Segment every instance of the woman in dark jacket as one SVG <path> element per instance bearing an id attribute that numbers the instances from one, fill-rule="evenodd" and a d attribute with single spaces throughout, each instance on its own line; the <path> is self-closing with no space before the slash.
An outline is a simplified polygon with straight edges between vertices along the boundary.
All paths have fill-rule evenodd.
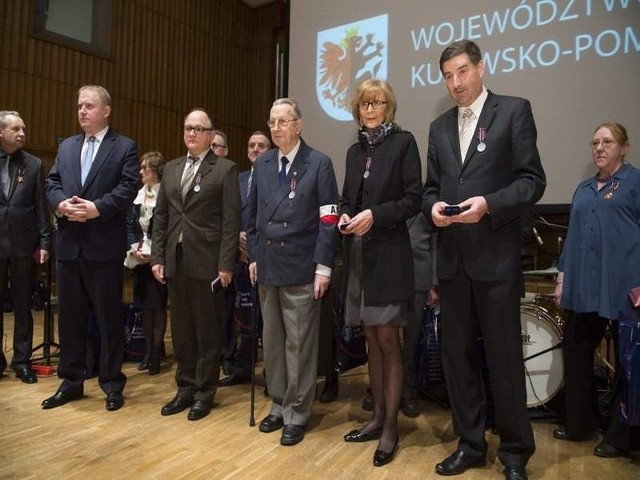
<path id="1" fill-rule="evenodd" d="M 380 439 L 372 461 L 376 467 L 390 462 L 395 456 L 399 438 L 397 417 L 401 399 L 403 369 L 399 330 L 407 321 L 407 312 L 414 299 L 414 281 L 411 245 L 406 220 L 419 213 L 421 202 L 421 165 L 417 146 L 413 135 L 395 124 L 396 99 L 388 83 L 380 80 L 367 80 L 358 87 L 352 102 L 352 114 L 361 127 L 358 132 L 359 141 L 350 148 L 347 154 L 345 180 L 342 195 L 342 209 L 339 224 L 340 232 L 347 237 L 345 266 L 346 270 L 345 322 L 350 325 L 363 324 L 368 348 L 370 382 L 374 405 L 372 419 L 361 428 L 351 431 L 344 438 L 348 443 Z"/>
<path id="2" fill-rule="evenodd" d="M 145 336 L 146 350 L 145 357 L 138 367 L 141 371 L 148 369 L 150 376 L 159 373 L 167 321 L 167 293 L 166 286 L 156 281 L 149 267 L 153 218 L 153 213 L 161 180 L 164 161 L 162 154 L 158 152 L 148 152 L 141 157 L 140 173 L 143 184 L 132 204 L 128 217 L 127 225 L 128 241 L 131 246 L 124 264 L 133 269 L 133 307 L 141 310 L 142 323 Z"/>

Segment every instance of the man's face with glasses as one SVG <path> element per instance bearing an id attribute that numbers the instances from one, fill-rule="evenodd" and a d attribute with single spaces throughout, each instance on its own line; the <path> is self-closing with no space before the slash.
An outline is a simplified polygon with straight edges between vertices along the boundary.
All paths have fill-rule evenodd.
<path id="1" fill-rule="evenodd" d="M 289 153 L 296 144 L 300 135 L 302 127 L 302 120 L 296 117 L 295 112 L 292 106 L 285 104 L 282 104 L 271 107 L 270 116 L 267 123 L 270 129 L 273 141 L 280 149 L 285 154 Z"/>
<path id="2" fill-rule="evenodd" d="M 212 127 L 206 113 L 202 111 L 197 110 L 190 113 L 186 118 L 184 124 L 184 142 L 191 156 L 199 156 L 201 153 L 210 148 L 212 141 L 212 136 L 211 131 Z"/>
<path id="3" fill-rule="evenodd" d="M 215 155 L 221 157 L 225 157 L 228 153 L 228 147 L 225 142 L 223 137 L 219 135 L 214 135 L 213 141 L 211 147 Z"/>

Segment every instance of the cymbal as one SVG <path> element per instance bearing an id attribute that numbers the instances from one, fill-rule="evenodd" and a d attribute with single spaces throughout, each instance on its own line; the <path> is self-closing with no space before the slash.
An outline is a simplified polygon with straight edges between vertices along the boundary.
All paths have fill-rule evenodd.
<path id="1" fill-rule="evenodd" d="M 554 266 L 553 266 L 546 269 L 538 270 L 531 270 L 525 271 L 524 270 L 523 275 L 528 276 L 554 276 L 558 274 L 559 270 Z"/>

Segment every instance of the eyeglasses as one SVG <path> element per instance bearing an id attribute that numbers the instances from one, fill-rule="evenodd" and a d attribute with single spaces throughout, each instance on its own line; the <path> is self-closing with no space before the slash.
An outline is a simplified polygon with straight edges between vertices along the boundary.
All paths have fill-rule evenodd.
<path id="1" fill-rule="evenodd" d="M 359 103 L 359 108 L 363 110 L 367 110 L 370 106 L 374 108 L 375 110 L 379 110 L 383 108 L 387 103 L 386 101 L 376 100 L 372 101 L 363 101 Z"/>
<path id="2" fill-rule="evenodd" d="M 275 128 L 279 125 L 284 128 L 286 127 L 292 122 L 299 120 L 298 118 L 295 118 L 291 119 L 269 119 L 267 122 L 267 126 L 270 128 Z"/>
<path id="3" fill-rule="evenodd" d="M 146 170 L 151 168 L 146 165 L 141 165 L 140 167 L 140 171 L 141 170 L 145 171 Z"/>
<path id="4" fill-rule="evenodd" d="M 212 149 L 225 148 L 226 150 L 227 146 L 226 145 L 216 144 L 217 143 L 212 143 L 211 146 Z"/>
<path id="5" fill-rule="evenodd" d="M 249 146 L 250 149 L 257 148 L 263 149 L 267 147 L 265 143 L 261 142 L 253 143 L 255 142 L 250 142 L 248 146 Z"/>
<path id="6" fill-rule="evenodd" d="M 201 134 L 205 131 L 210 131 L 214 129 L 210 128 L 206 128 L 201 126 L 186 126 L 188 125 L 184 126 L 184 132 L 186 133 L 190 133 L 194 132 L 197 134 Z"/>
<path id="7" fill-rule="evenodd" d="M 617 143 L 615 140 L 607 139 L 603 139 L 605 140 L 593 140 L 589 142 L 590 147 L 594 150 L 597 149 L 602 143 L 603 148 L 607 149 L 610 148 Z"/>

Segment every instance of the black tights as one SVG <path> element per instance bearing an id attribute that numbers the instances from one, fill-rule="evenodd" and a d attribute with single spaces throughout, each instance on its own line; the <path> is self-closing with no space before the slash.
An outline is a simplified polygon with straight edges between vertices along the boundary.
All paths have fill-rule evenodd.
<path id="1" fill-rule="evenodd" d="M 398 414 L 400 407 L 403 382 L 403 369 L 402 356 L 399 338 L 399 328 L 394 326 L 373 326 L 364 328 L 368 347 L 368 360 L 370 383 L 374 407 L 372 419 L 360 430 L 366 434 L 382 426 L 383 431 L 377 448 L 386 452 L 391 452 L 398 437 Z"/>
<path id="2" fill-rule="evenodd" d="M 145 358 L 142 363 L 149 363 L 151 368 L 155 370 L 159 370 L 167 322 L 167 313 L 166 308 L 158 308 L 156 309 L 147 309 L 141 311 L 142 324 L 145 337 L 146 349 Z"/>

